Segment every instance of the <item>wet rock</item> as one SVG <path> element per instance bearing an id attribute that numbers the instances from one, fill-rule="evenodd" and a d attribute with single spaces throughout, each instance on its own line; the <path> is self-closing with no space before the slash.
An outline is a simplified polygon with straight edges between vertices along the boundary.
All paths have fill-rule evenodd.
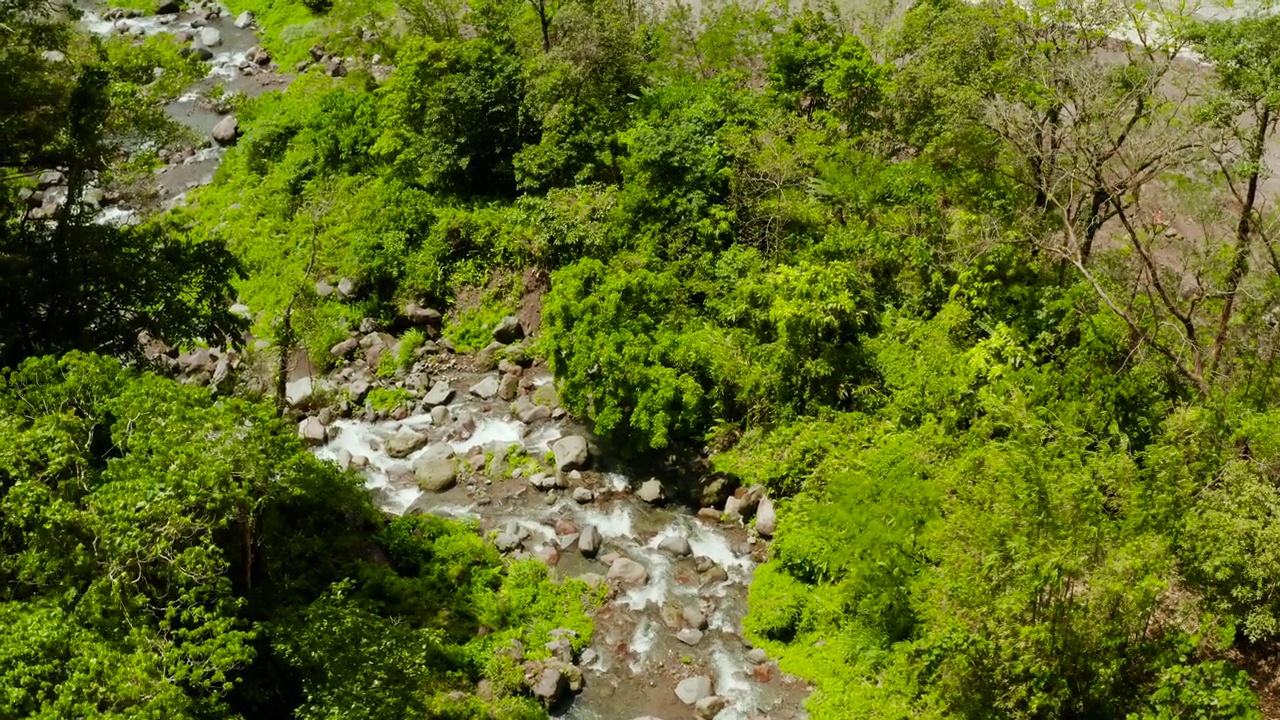
<path id="1" fill-rule="evenodd" d="M 575 532 L 561 536 L 556 537 L 556 543 L 559 549 L 566 552 L 576 544 L 581 534 Z"/>
<path id="2" fill-rule="evenodd" d="M 599 655 L 594 649 L 588 648 L 582 652 L 580 660 L 582 665 L 585 666 L 590 665 L 598 659 Z"/>
<path id="3" fill-rule="evenodd" d="M 543 473 L 538 473 L 529 478 L 529 483 L 536 488 L 543 490 L 549 490 L 567 487 L 567 484 L 562 476 L 558 474 L 550 475 Z"/>
<path id="4" fill-rule="evenodd" d="M 386 453 L 393 458 L 404 458 L 425 446 L 429 441 L 429 437 L 406 427 L 401 427 L 386 443 Z"/>
<path id="5" fill-rule="evenodd" d="M 683 628 L 678 632 L 676 636 L 679 641 L 690 646 L 695 646 L 700 643 L 703 637 L 703 632 L 693 628 Z"/>
<path id="6" fill-rule="evenodd" d="M 746 658 L 753 664 L 758 665 L 763 664 L 768 661 L 768 656 L 766 651 L 761 648 L 753 648 L 746 653 Z"/>
<path id="7" fill-rule="evenodd" d="M 336 459 L 336 463 L 340 470 L 344 471 L 350 469 L 353 457 L 349 451 L 345 449 L 339 451 Z"/>
<path id="8" fill-rule="evenodd" d="M 363 455 L 354 455 L 352 458 L 352 466 L 359 468 L 366 468 L 369 464 L 369 458 Z"/>
<path id="9" fill-rule="evenodd" d="M 725 500 L 723 514 L 730 521 L 742 520 L 743 502 L 739 497 L 731 496 Z"/>
<path id="10" fill-rule="evenodd" d="M 574 659 L 573 655 L 572 642 L 568 637 L 560 636 L 544 645 L 545 649 L 550 653 L 552 657 L 563 662 L 571 664 Z"/>
<path id="11" fill-rule="evenodd" d="M 589 463 L 590 455 L 589 449 L 586 439 L 581 436 L 566 436 L 556 441 L 551 448 L 554 455 L 557 470 L 564 472 L 579 469 L 585 469 Z"/>
<path id="12" fill-rule="evenodd" d="M 233 23 L 236 28 L 244 29 L 253 24 L 254 20 L 252 13 L 246 10 L 239 14 Z"/>
<path id="13" fill-rule="evenodd" d="M 423 399 L 424 405 L 431 406 L 435 406 L 447 404 L 454 397 L 454 391 L 449 385 L 447 381 L 441 380 L 435 383 L 431 389 Z"/>
<path id="14" fill-rule="evenodd" d="M 757 533 L 766 538 L 772 537 L 776 531 L 776 511 L 772 501 L 766 496 L 761 498 L 757 509 L 755 526 Z"/>
<path id="15" fill-rule="evenodd" d="M 658 545 L 658 549 L 677 557 L 687 557 L 693 553 L 687 538 L 680 536 L 671 536 L 663 539 Z"/>
<path id="16" fill-rule="evenodd" d="M 330 353 L 334 358 L 347 358 L 359 345 L 359 340 L 353 337 L 342 341 L 336 344 L 331 348 Z"/>
<path id="17" fill-rule="evenodd" d="M 594 492 L 587 488 L 583 487 L 575 487 L 572 493 L 572 499 L 580 504 L 586 504 L 592 502 L 594 499 Z"/>
<path id="18" fill-rule="evenodd" d="M 617 553 L 607 553 L 599 557 L 599 562 L 606 566 L 611 566 L 616 561 L 621 558 L 621 555 Z"/>
<path id="19" fill-rule="evenodd" d="M 532 689 L 533 695 L 548 706 L 555 704 L 563 695 L 567 688 L 567 681 L 564 674 L 559 668 L 549 667 L 542 671 Z"/>
<path id="20" fill-rule="evenodd" d="M 304 376 L 286 384 L 285 395 L 286 402 L 292 407 L 298 407 L 307 403 L 310 399 L 313 393 L 314 388 L 312 379 L 308 376 Z"/>
<path id="21" fill-rule="evenodd" d="M 524 424 L 532 424 L 538 421 L 548 419 L 552 416 L 550 409 L 544 406 L 537 405 L 527 397 L 521 397 L 516 399 L 512 406 L 511 410 L 513 415 Z"/>
<path id="22" fill-rule="evenodd" d="M 728 581 L 728 576 L 727 572 L 723 567 L 717 566 L 713 566 L 702 575 L 703 583 L 716 583 Z"/>
<path id="23" fill-rule="evenodd" d="M 523 338 L 524 333 L 517 317 L 513 316 L 505 316 L 492 330 L 492 335 L 496 341 L 504 344 L 511 344 Z"/>
<path id="24" fill-rule="evenodd" d="M 227 146 L 235 144 L 239 135 L 238 120 L 232 115 L 228 115 L 218 122 L 214 127 L 211 134 L 214 141 L 220 145 Z"/>
<path id="25" fill-rule="evenodd" d="M 579 533 L 579 528 L 570 521 L 562 518 L 556 521 L 554 528 L 556 535 L 563 536 Z"/>
<path id="26" fill-rule="evenodd" d="M 305 445 L 314 446 L 319 446 L 324 444 L 328 439 L 328 434 L 327 429 L 319 419 L 315 417 L 307 417 L 299 423 L 298 429 L 298 433 Z"/>
<path id="27" fill-rule="evenodd" d="M 431 409 L 430 415 L 432 419 L 432 424 L 437 427 L 443 427 L 448 425 L 452 420 L 452 414 L 448 407 L 439 405 Z"/>
<path id="28" fill-rule="evenodd" d="M 456 484 L 457 474 L 456 465 L 452 458 L 434 457 L 423 461 L 415 462 L 413 467 L 415 480 L 420 488 L 428 492 L 442 492 L 451 488 Z"/>
<path id="29" fill-rule="evenodd" d="M 698 607 L 692 606 L 686 606 L 682 612 L 682 617 L 685 623 L 690 627 L 699 630 L 706 630 L 708 623 L 706 616 Z"/>
<path id="30" fill-rule="evenodd" d="M 519 378 L 513 374 L 504 374 L 498 384 L 497 396 L 504 401 L 511 401 L 515 399 L 518 393 L 519 387 Z"/>
<path id="31" fill-rule="evenodd" d="M 411 323 L 418 326 L 423 326 L 438 327 L 443 317 L 439 311 L 429 308 L 425 308 L 415 302 L 410 302 L 403 309 L 403 313 L 406 319 Z"/>
<path id="32" fill-rule="evenodd" d="M 695 705 L 695 714 L 702 720 L 712 720 L 726 707 L 727 703 L 724 698 L 717 696 L 711 696 L 699 700 Z"/>
<path id="33" fill-rule="evenodd" d="M 601 548 L 602 538 L 597 528 L 593 525 L 586 525 L 581 531 L 578 541 L 578 547 L 579 551 L 584 557 L 589 558 L 595 557 Z"/>
<path id="34" fill-rule="evenodd" d="M 199 37 L 201 44 L 205 47 L 210 48 L 219 46 L 222 42 L 220 31 L 212 27 L 204 27 L 200 29 Z"/>
<path id="35" fill-rule="evenodd" d="M 651 504 L 659 502 L 663 497 L 663 488 L 661 482 L 654 477 L 642 483 L 635 495 L 642 500 Z"/>
<path id="36" fill-rule="evenodd" d="M 611 564 L 607 577 L 608 580 L 616 582 L 619 586 L 637 586 L 646 584 L 648 580 L 648 573 L 644 566 L 628 558 L 619 558 Z"/>
<path id="37" fill-rule="evenodd" d="M 700 508 L 696 515 L 699 519 L 710 522 L 719 522 L 722 512 L 713 508 Z"/>
<path id="38" fill-rule="evenodd" d="M 488 376 L 469 388 L 469 393 L 482 399 L 491 399 L 497 395 L 499 390 L 499 380 L 494 376 Z"/>
<path id="39" fill-rule="evenodd" d="M 681 702 L 687 705 L 695 705 L 700 701 L 713 696 L 713 687 L 711 678 L 707 676 L 697 676 L 683 680 L 676 685 L 675 693 Z"/>

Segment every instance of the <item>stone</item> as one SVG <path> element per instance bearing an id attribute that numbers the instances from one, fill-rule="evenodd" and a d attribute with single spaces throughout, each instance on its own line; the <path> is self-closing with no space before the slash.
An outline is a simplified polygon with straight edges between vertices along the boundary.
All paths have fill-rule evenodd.
<path id="1" fill-rule="evenodd" d="M 648 573 L 644 566 L 633 560 L 624 557 L 616 559 L 611 565 L 607 576 L 608 580 L 613 581 L 622 586 L 635 586 L 647 584 L 648 578 Z"/>
<path id="2" fill-rule="evenodd" d="M 434 457 L 422 462 L 414 462 L 414 479 L 420 488 L 428 492 L 442 492 L 451 488 L 455 485 L 457 477 L 457 470 L 456 465 L 452 458 Z"/>
<path id="3" fill-rule="evenodd" d="M 713 583 L 724 582 L 728 580 L 728 575 L 726 570 L 722 566 L 714 565 L 704 573 L 702 578 L 704 583 Z"/>
<path id="4" fill-rule="evenodd" d="M 730 475 L 717 473 L 703 480 L 699 495 L 699 502 L 701 507 L 717 507 L 722 505 L 726 499 L 732 496 L 737 483 Z"/>
<path id="5" fill-rule="evenodd" d="M 410 302 L 403 309 L 403 314 L 410 323 L 415 325 L 436 327 L 441 323 L 442 317 L 441 312 L 429 308 L 425 308 L 414 302 Z"/>
<path id="6" fill-rule="evenodd" d="M 588 488 L 582 487 L 576 487 L 572 492 L 572 499 L 580 504 L 586 504 L 592 502 L 594 499 L 594 492 Z"/>
<path id="7" fill-rule="evenodd" d="M 529 483 L 536 488 L 543 490 L 549 490 L 567 487 L 567 484 L 560 474 L 549 475 L 544 473 L 538 473 L 529 478 Z"/>
<path id="8" fill-rule="evenodd" d="M 54 50 L 47 50 L 41 53 L 41 57 L 46 61 L 52 63 L 60 63 L 65 62 L 66 59 L 65 54 L 60 51 Z"/>
<path id="9" fill-rule="evenodd" d="M 676 685 L 675 693 L 679 700 L 687 705 L 693 705 L 706 698 L 713 696 L 713 687 L 711 678 L 707 676 L 696 676 L 681 681 Z"/>
<path id="10" fill-rule="evenodd" d="M 602 537 L 595 525 L 588 525 L 582 528 L 578 540 L 578 548 L 583 557 L 592 558 L 596 556 L 601 548 Z"/>
<path id="11" fill-rule="evenodd" d="M 591 648 L 586 648 L 581 654 L 581 664 L 585 666 L 589 665 L 596 661 L 599 657 L 598 652 Z"/>
<path id="12" fill-rule="evenodd" d="M 318 61 L 325 57 L 326 53 L 322 45 L 318 44 L 315 44 L 309 48 L 309 55 L 314 61 Z"/>
<path id="13" fill-rule="evenodd" d="M 351 468 L 353 457 L 349 450 L 345 449 L 340 450 L 336 459 L 336 463 L 341 471 L 345 471 Z"/>
<path id="14" fill-rule="evenodd" d="M 314 446 L 319 446 L 324 444 L 328 438 L 327 428 L 315 417 L 307 417 L 300 422 L 298 428 L 298 433 L 305 445 Z"/>
<path id="15" fill-rule="evenodd" d="M 330 56 L 325 63 L 326 73 L 332 77 L 345 77 L 347 74 L 347 69 L 341 58 Z"/>
<path id="16" fill-rule="evenodd" d="M 210 48 L 219 46 L 222 42 L 221 33 L 215 28 L 206 26 L 200 29 L 199 35 L 200 43 L 205 47 Z"/>
<path id="17" fill-rule="evenodd" d="M 423 399 L 423 404 L 427 406 L 435 406 L 447 404 L 454 397 L 454 391 L 449 385 L 447 381 L 441 380 L 435 383 Z"/>
<path id="18" fill-rule="evenodd" d="M 336 358 L 345 358 L 351 355 L 352 352 L 359 347 L 359 339 L 352 337 L 335 344 L 330 351 L 331 355 Z"/>
<path id="19" fill-rule="evenodd" d="M 432 419 L 432 424 L 437 427 L 443 427 L 449 424 L 452 420 L 452 414 L 448 408 L 441 405 L 431 409 L 430 415 Z"/>
<path id="20" fill-rule="evenodd" d="M 156 9 L 156 14 L 161 15 L 171 15 L 179 13 L 181 9 L 180 3 L 176 0 L 160 0 Z"/>
<path id="21" fill-rule="evenodd" d="M 719 522 L 722 512 L 713 508 L 700 508 L 696 514 L 699 519 L 710 522 Z"/>
<path id="22" fill-rule="evenodd" d="M 679 641 L 690 646 L 695 646 L 703 639 L 703 632 L 694 628 L 684 628 L 677 632 L 676 636 Z"/>
<path id="23" fill-rule="evenodd" d="M 496 341 L 504 344 L 511 344 L 523 338 L 524 333 L 519 321 L 515 316 L 505 316 L 492 330 L 492 335 Z"/>
<path id="24" fill-rule="evenodd" d="M 240 29 L 244 29 L 253 24 L 254 20 L 252 13 L 246 10 L 239 14 L 234 21 L 234 26 Z"/>
<path id="25" fill-rule="evenodd" d="M 551 448 L 555 458 L 556 469 L 562 472 L 586 468 L 589 462 L 590 456 L 588 444 L 584 437 L 575 435 L 561 438 L 554 443 Z"/>
<path id="26" fill-rule="evenodd" d="M 642 483 L 635 495 L 642 500 L 651 504 L 656 503 L 662 500 L 664 494 L 661 482 L 654 477 Z"/>
<path id="27" fill-rule="evenodd" d="M 199 60 L 207 62 L 213 59 L 214 55 L 211 49 L 202 45 L 194 48 L 193 52 Z"/>
<path id="28" fill-rule="evenodd" d="M 498 382 L 497 395 L 501 400 L 507 401 L 511 401 L 515 399 L 519 390 L 519 377 L 513 374 L 504 374 Z"/>
<path id="29" fill-rule="evenodd" d="M 214 127 L 211 134 L 212 138 L 220 145 L 227 146 L 235 144 L 239 135 L 239 131 L 238 122 L 234 115 L 228 115 L 218 122 Z"/>
<path id="30" fill-rule="evenodd" d="M 571 664 L 574 660 L 571 640 L 567 637 L 561 636 L 545 644 L 544 647 L 550 653 L 552 657 L 563 662 Z"/>
<path id="31" fill-rule="evenodd" d="M 773 536 L 776 531 L 776 511 L 772 502 L 766 495 L 760 499 L 756 515 L 755 527 L 758 534 L 764 537 L 769 538 Z"/>
<path id="32" fill-rule="evenodd" d="M 553 567 L 558 564 L 560 557 L 559 551 L 554 547 L 547 545 L 540 545 L 532 551 L 533 557 L 549 567 Z"/>
<path id="33" fill-rule="evenodd" d="M 536 405 L 532 400 L 527 397 L 519 397 L 514 402 L 511 409 L 512 414 L 521 422 L 525 424 L 532 424 L 541 420 L 549 419 L 551 415 L 550 409 L 544 406 Z"/>
<path id="34" fill-rule="evenodd" d="M 619 553 L 607 553 L 599 557 L 599 562 L 606 566 L 612 566 L 613 563 L 622 557 Z"/>
<path id="35" fill-rule="evenodd" d="M 490 375 L 469 388 L 470 394 L 485 400 L 492 399 L 498 394 L 499 388 L 499 381 L 497 377 Z"/>
<path id="36" fill-rule="evenodd" d="M 385 451 L 390 457 L 399 459 L 404 458 L 425 446 L 429 441 L 429 436 L 419 433 L 407 427 L 402 427 L 386 442 Z"/>
<path id="37" fill-rule="evenodd" d="M 706 616 L 698 607 L 690 605 L 684 608 L 682 612 L 682 617 L 685 623 L 690 627 L 699 630 L 706 630 L 708 623 Z"/>
<path id="38" fill-rule="evenodd" d="M 371 390 L 371 383 L 362 379 L 357 379 L 350 384 L 348 388 L 348 394 L 351 401 L 357 404 L 362 404 Z"/>
<path id="39" fill-rule="evenodd" d="M 725 500 L 723 513 L 729 520 L 734 521 L 742 519 L 743 502 L 742 499 L 735 496 L 731 496 Z"/>
<path id="40" fill-rule="evenodd" d="M 548 706 L 555 704 L 563 695 L 567 687 L 567 681 L 564 674 L 560 669 L 553 667 L 544 668 L 532 688 L 533 695 Z"/>
<path id="41" fill-rule="evenodd" d="M 285 396 L 286 402 L 292 407 L 297 407 L 306 403 L 311 397 L 314 389 L 312 380 L 308 375 L 286 383 Z"/>
<path id="42" fill-rule="evenodd" d="M 520 547 L 521 539 L 517 534 L 508 532 L 503 532 L 496 537 L 494 542 L 496 547 L 502 552 L 509 552 Z"/>
<path id="43" fill-rule="evenodd" d="M 746 657 L 750 663 L 757 665 L 763 664 L 768 661 L 768 656 L 766 651 L 761 648 L 753 648 L 746 653 Z"/>
<path id="44" fill-rule="evenodd" d="M 695 714 L 702 720 L 712 720 L 726 707 L 727 703 L 725 699 L 719 696 L 713 696 L 700 699 L 695 705 Z"/>
<path id="45" fill-rule="evenodd" d="M 578 533 L 580 532 L 577 526 L 567 519 L 561 518 L 556 521 L 554 528 L 556 535 L 561 536 L 565 536 Z"/>
<path id="46" fill-rule="evenodd" d="M 659 542 L 658 549 L 677 557 L 685 557 L 692 554 L 692 550 L 688 541 L 684 536 L 669 536 Z"/>
<path id="47" fill-rule="evenodd" d="M 337 291 L 340 298 L 344 300 L 350 299 L 355 296 L 356 288 L 355 281 L 349 277 L 344 277 L 339 280 L 337 287 Z"/>

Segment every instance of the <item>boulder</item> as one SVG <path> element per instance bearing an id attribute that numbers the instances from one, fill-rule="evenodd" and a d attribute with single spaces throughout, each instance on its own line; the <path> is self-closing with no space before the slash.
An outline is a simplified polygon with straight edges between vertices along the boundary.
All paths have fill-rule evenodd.
<path id="1" fill-rule="evenodd" d="M 330 56 L 325 62 L 325 69 L 327 74 L 332 77 L 345 77 L 347 74 L 347 69 L 341 58 Z"/>
<path id="2" fill-rule="evenodd" d="M 421 307 L 418 303 L 410 302 L 403 309 L 404 316 L 412 324 L 420 326 L 430 326 L 434 327 L 439 326 L 442 319 L 441 313 L 433 309 Z"/>
<path id="3" fill-rule="evenodd" d="M 593 525 L 588 525 L 582 528 L 578 541 L 578 548 L 581 554 L 587 558 L 592 558 L 596 556 L 601 548 L 602 540 L 601 536 L 597 528 Z"/>
<path id="4" fill-rule="evenodd" d="M 447 404 L 454 397 L 454 391 L 449 385 L 447 381 L 441 380 L 435 383 L 423 399 L 423 403 L 428 406 L 435 406 Z"/>
<path id="5" fill-rule="evenodd" d="M 736 488 L 737 482 L 727 474 L 717 473 L 703 480 L 699 494 L 699 502 L 702 507 L 719 507 L 731 496 Z"/>
<path id="6" fill-rule="evenodd" d="M 553 667 L 544 668 L 532 687 L 532 694 L 548 706 L 554 705 L 563 695 L 567 687 L 567 680 L 564 674 L 560 669 Z"/>
<path id="7" fill-rule="evenodd" d="M 702 577 L 704 583 L 716 583 L 728 581 L 728 573 L 724 568 L 718 565 L 714 565 L 704 573 Z"/>
<path id="8" fill-rule="evenodd" d="M 557 473 L 550 475 L 543 473 L 537 473 L 529 478 L 529 483 L 536 488 L 543 490 L 549 490 L 566 487 L 567 484 L 563 476 Z"/>
<path id="9" fill-rule="evenodd" d="M 702 720 L 713 720 L 720 712 L 724 710 L 727 704 L 726 699 L 715 695 L 703 698 L 695 704 L 695 714 Z"/>
<path id="10" fill-rule="evenodd" d="M 296 407 L 303 405 L 311 398 L 313 391 L 313 382 L 308 375 L 286 383 L 285 395 L 285 399 L 289 406 Z"/>
<path id="11" fill-rule="evenodd" d="M 319 446 L 324 444 L 328 438 L 327 428 L 315 417 L 307 417 L 300 422 L 298 428 L 298 433 L 305 445 L 314 446 Z"/>
<path id="12" fill-rule="evenodd" d="M 586 504 L 592 502 L 594 499 L 594 492 L 588 488 L 582 487 L 575 487 L 572 493 L 572 499 L 580 504 Z"/>
<path id="13" fill-rule="evenodd" d="M 437 406 L 432 408 L 430 415 L 432 419 L 432 424 L 437 427 L 443 427 L 449 424 L 452 420 L 452 414 L 446 406 Z"/>
<path id="14" fill-rule="evenodd" d="M 496 547 L 502 552 L 509 552 L 520 547 L 522 541 L 518 534 L 507 532 L 503 532 L 496 536 L 494 543 Z"/>
<path id="15" fill-rule="evenodd" d="M 669 536 L 660 541 L 658 548 L 663 551 L 677 557 L 686 557 L 692 554 L 692 550 L 688 541 L 684 536 Z"/>
<path id="16" fill-rule="evenodd" d="M 359 347 L 359 340 L 353 337 L 342 341 L 334 345 L 330 351 L 331 355 L 336 358 L 347 358 L 355 349 Z"/>
<path id="17" fill-rule="evenodd" d="M 523 338 L 524 333 L 518 319 L 514 316 L 505 316 L 492 330 L 492 335 L 496 341 L 505 345 L 515 342 Z"/>
<path id="18" fill-rule="evenodd" d="M 498 384 L 497 395 L 501 400 L 507 401 L 511 401 L 515 399 L 519 390 L 519 377 L 513 374 L 504 374 Z"/>
<path id="19" fill-rule="evenodd" d="M 676 636 L 679 641 L 690 646 L 695 646 L 703 639 L 703 632 L 694 628 L 684 628 L 677 632 Z"/>
<path id="20" fill-rule="evenodd" d="M 485 400 L 492 399 L 498 394 L 499 388 L 499 379 L 491 374 L 469 388 L 470 394 Z"/>
<path id="21" fill-rule="evenodd" d="M 246 10 L 239 14 L 234 21 L 234 26 L 240 29 L 244 29 L 253 24 L 254 20 L 252 13 Z"/>
<path id="22" fill-rule="evenodd" d="M 736 496 L 730 496 L 725 501 L 723 513 L 730 521 L 736 521 L 742 519 L 743 515 L 743 500 Z"/>
<path id="23" fill-rule="evenodd" d="M 648 574 L 644 566 L 626 557 L 615 560 L 611 565 L 607 576 L 608 580 L 616 582 L 619 586 L 635 586 L 647 584 Z"/>
<path id="24" fill-rule="evenodd" d="M 760 648 L 754 648 L 747 652 L 746 656 L 749 662 L 756 665 L 763 664 L 768 661 L 768 655 L 766 651 Z"/>
<path id="25" fill-rule="evenodd" d="M 198 59 L 207 62 L 213 59 L 214 55 L 211 49 L 202 45 L 195 47 L 193 51 Z"/>
<path id="26" fill-rule="evenodd" d="M 348 388 L 348 394 L 351 401 L 357 404 L 362 404 L 367 396 L 371 389 L 371 385 L 368 381 L 361 379 L 357 379 L 350 384 Z"/>
<path id="27" fill-rule="evenodd" d="M 355 296 L 356 288 L 355 282 L 352 278 L 344 277 L 339 280 L 337 287 L 337 291 L 340 298 L 344 300 L 350 299 Z"/>
<path id="28" fill-rule="evenodd" d="M 707 676 L 696 676 L 681 681 L 676 685 L 675 693 L 681 702 L 687 705 L 696 705 L 699 701 L 713 696 L 713 687 L 711 678 Z"/>
<path id="29" fill-rule="evenodd" d="M 417 432 L 407 427 L 402 427 L 386 442 L 385 450 L 391 458 L 404 458 L 425 446 L 429 440 L 429 436 Z"/>
<path id="30" fill-rule="evenodd" d="M 690 627 L 699 630 L 706 630 L 708 623 L 706 616 L 698 607 L 690 605 L 684 608 L 682 612 L 682 617 L 685 623 Z"/>
<path id="31" fill-rule="evenodd" d="M 222 42 L 220 31 L 215 28 L 206 26 L 200 29 L 199 36 L 200 43 L 207 48 L 211 48 L 219 46 Z"/>
<path id="32" fill-rule="evenodd" d="M 227 146 L 235 144 L 239 135 L 238 120 L 232 115 L 228 115 L 218 122 L 214 127 L 211 134 L 214 141 L 220 145 Z"/>
<path id="33" fill-rule="evenodd" d="M 514 402 L 511 409 L 512 414 L 521 422 L 527 424 L 531 424 L 541 420 L 549 419 L 551 416 L 551 411 L 547 406 L 536 405 L 529 397 L 519 397 Z"/>
<path id="34" fill-rule="evenodd" d="M 572 663 L 574 659 L 573 655 L 572 642 L 569 637 L 560 636 L 552 640 L 544 645 L 545 649 L 550 653 L 552 657 L 562 662 L 568 663 Z"/>
<path id="35" fill-rule="evenodd" d="M 456 465 L 452 458 L 437 457 L 414 463 L 414 478 L 419 487 L 427 492 L 442 492 L 451 488 L 456 484 L 457 470 Z"/>
<path id="36" fill-rule="evenodd" d="M 663 488 L 661 482 L 654 477 L 642 483 L 635 495 L 642 500 L 651 504 L 656 503 L 663 499 Z"/>
<path id="37" fill-rule="evenodd" d="M 586 468 L 590 458 L 589 449 L 586 439 L 581 436 L 566 436 L 556 441 L 551 448 L 554 455 L 557 470 L 564 472 Z"/>
<path id="38" fill-rule="evenodd" d="M 766 495 L 760 499 L 757 509 L 755 525 L 756 531 L 762 536 L 768 538 L 773 536 L 776 531 L 776 511 L 772 502 Z"/>

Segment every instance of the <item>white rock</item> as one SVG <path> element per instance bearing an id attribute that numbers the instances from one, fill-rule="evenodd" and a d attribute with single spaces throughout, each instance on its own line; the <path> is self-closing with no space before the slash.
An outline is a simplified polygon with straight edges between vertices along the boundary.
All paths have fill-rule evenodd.
<path id="1" fill-rule="evenodd" d="M 683 680 L 676 686 L 675 693 L 682 703 L 689 705 L 694 705 L 705 698 L 713 697 L 713 689 L 711 677 L 705 676 L 697 676 Z"/>
<path id="2" fill-rule="evenodd" d="M 757 510 L 755 525 L 756 530 L 762 537 L 772 537 L 776 531 L 776 511 L 772 501 L 766 496 L 760 500 Z"/>
<path id="3" fill-rule="evenodd" d="M 210 48 L 219 46 L 222 41 L 220 33 L 216 28 L 207 26 L 200 29 L 199 38 L 202 45 Z"/>
<path id="4" fill-rule="evenodd" d="M 586 439 L 577 435 L 563 437 L 555 442 L 551 449 L 555 458 L 556 468 L 563 472 L 586 468 L 590 458 L 589 449 Z"/>
<path id="5" fill-rule="evenodd" d="M 253 16 L 247 9 L 238 15 L 234 22 L 234 26 L 241 29 L 249 27 L 253 22 Z"/>
<path id="6" fill-rule="evenodd" d="M 327 441 L 328 437 L 327 429 L 320 421 L 317 417 L 307 417 L 299 423 L 298 430 L 299 435 L 307 445 L 316 446 L 322 445 Z"/>

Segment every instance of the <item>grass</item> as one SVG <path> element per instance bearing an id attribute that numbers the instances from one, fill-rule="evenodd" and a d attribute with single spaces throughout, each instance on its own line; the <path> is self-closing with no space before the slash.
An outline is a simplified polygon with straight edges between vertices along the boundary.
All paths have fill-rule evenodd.
<path id="1" fill-rule="evenodd" d="M 310 58 L 309 47 L 322 41 L 329 31 L 329 26 L 324 18 L 315 14 L 298 0 L 228 0 L 227 5 L 233 17 L 247 10 L 254 16 L 263 44 L 283 70 L 290 71 L 299 61 Z M 142 0 L 122 0 L 128 2 L 137 2 Z"/>
<path id="2" fill-rule="evenodd" d="M 413 396 L 409 391 L 402 388 L 375 388 L 368 393 L 367 402 L 374 410 L 381 412 L 389 412 L 411 401 Z"/>

